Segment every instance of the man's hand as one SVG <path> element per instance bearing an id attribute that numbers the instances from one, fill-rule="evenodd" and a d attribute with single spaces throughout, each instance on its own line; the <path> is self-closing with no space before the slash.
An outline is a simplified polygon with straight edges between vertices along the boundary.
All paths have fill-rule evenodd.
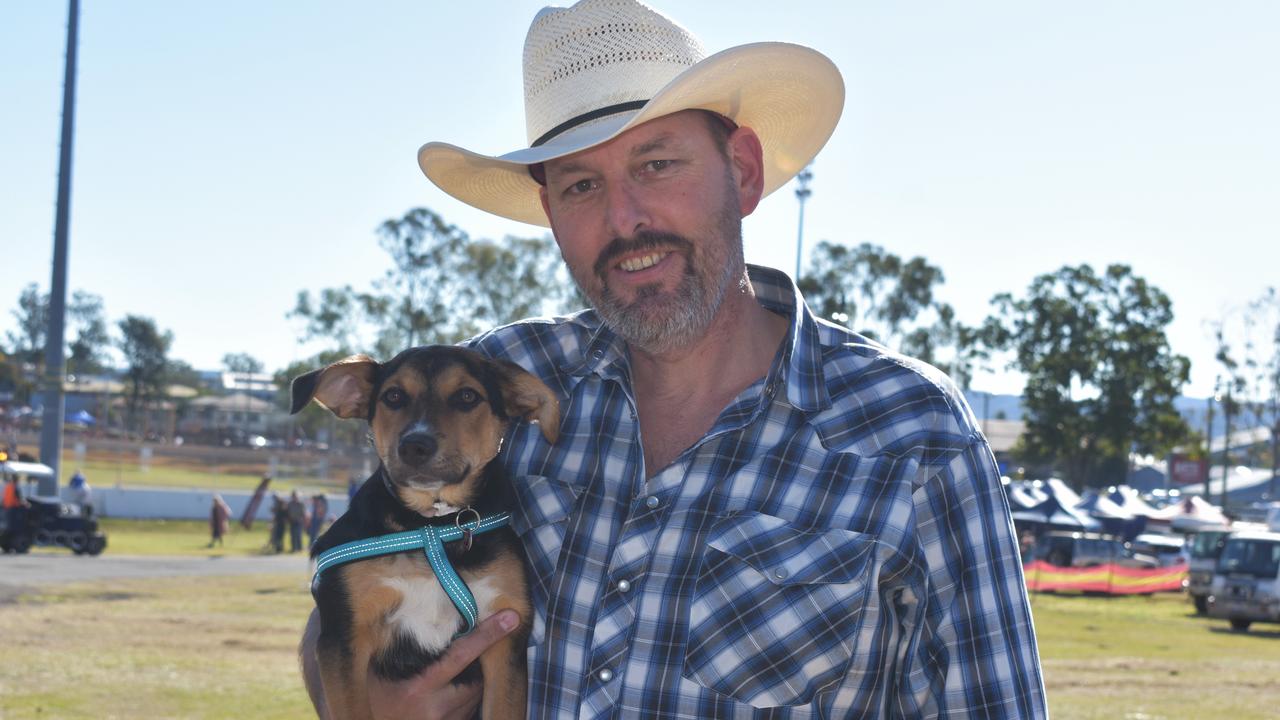
<path id="1" fill-rule="evenodd" d="M 454 641 L 442 657 L 416 677 L 404 681 L 392 682 L 382 680 L 369 671 L 367 685 L 372 713 L 375 718 L 391 720 L 426 720 L 465 719 L 473 717 L 481 702 L 482 684 L 454 685 L 452 681 L 483 653 L 517 627 L 520 618 L 514 611 L 505 610 L 483 620 L 471 633 Z M 305 681 L 318 715 L 322 718 L 327 717 L 315 654 L 315 641 L 319 633 L 319 613 L 313 612 L 300 648 Z"/>

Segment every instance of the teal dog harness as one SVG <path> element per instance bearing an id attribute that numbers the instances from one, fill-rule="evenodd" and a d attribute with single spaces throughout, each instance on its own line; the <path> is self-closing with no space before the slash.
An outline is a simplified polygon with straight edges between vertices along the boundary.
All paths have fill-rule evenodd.
<path id="1" fill-rule="evenodd" d="M 444 590 L 466 623 L 461 635 L 468 633 L 474 629 L 478 621 L 479 609 L 472 593 L 448 560 L 443 543 L 464 540 L 463 551 L 469 549 L 472 537 L 509 525 L 510 513 L 503 513 L 483 518 L 472 508 L 466 508 L 456 514 L 453 526 L 425 526 L 418 529 L 349 542 L 326 550 L 318 556 L 311 586 L 313 595 L 317 592 L 322 572 L 327 569 L 358 560 L 421 549 Z M 462 515 L 469 512 L 475 516 L 475 522 L 463 524 L 461 520 Z"/>

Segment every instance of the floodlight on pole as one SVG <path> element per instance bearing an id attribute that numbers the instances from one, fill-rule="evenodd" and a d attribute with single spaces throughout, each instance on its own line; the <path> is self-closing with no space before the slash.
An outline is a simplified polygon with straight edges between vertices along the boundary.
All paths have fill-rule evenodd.
<path id="1" fill-rule="evenodd" d="M 813 176 L 810 164 L 797 174 L 796 178 L 798 183 L 795 193 L 799 203 L 799 215 L 796 260 L 796 269 L 794 279 L 798 283 L 801 275 L 804 221 L 804 209 L 806 200 L 812 193 L 809 184 Z"/>

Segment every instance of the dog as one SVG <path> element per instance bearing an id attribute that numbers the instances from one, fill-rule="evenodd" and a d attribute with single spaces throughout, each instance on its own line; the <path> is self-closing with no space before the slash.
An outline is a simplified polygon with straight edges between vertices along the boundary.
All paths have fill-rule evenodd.
<path id="1" fill-rule="evenodd" d="M 425 346 L 404 351 L 383 365 L 364 355 L 355 355 L 295 378 L 291 387 L 293 414 L 314 400 L 341 418 L 366 418 L 380 466 L 353 496 L 349 508 L 311 548 L 318 567 L 312 589 L 321 621 L 316 651 L 325 701 L 332 716 L 341 720 L 370 717 L 366 672 L 391 681 L 412 678 L 441 656 L 453 638 L 483 618 L 510 607 L 520 615 L 521 624 L 454 681 L 461 683 L 483 679 L 482 718 L 488 719 L 525 718 L 527 688 L 526 643 L 532 621 L 519 541 L 509 526 L 483 533 L 480 519 L 497 516 L 511 506 L 510 483 L 495 459 L 511 421 L 536 421 L 546 441 L 555 443 L 559 430 L 559 403 L 554 393 L 538 379 L 513 363 L 488 358 L 457 346 Z M 421 548 L 330 565 L 331 560 L 348 554 L 347 548 L 366 548 L 368 539 L 397 534 L 451 531 L 464 537 L 441 544 L 453 570 L 433 571 L 435 559 Z M 454 570 L 474 595 L 475 617 L 447 593 Z"/>

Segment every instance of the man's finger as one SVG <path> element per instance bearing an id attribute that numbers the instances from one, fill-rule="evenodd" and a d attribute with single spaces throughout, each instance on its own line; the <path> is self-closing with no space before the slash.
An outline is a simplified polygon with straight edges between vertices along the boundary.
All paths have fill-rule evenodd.
<path id="1" fill-rule="evenodd" d="M 456 640 L 440 659 L 415 678 L 399 682 L 382 681 L 370 671 L 368 678 L 371 708 L 375 718 L 395 718 L 399 720 L 425 718 L 464 718 L 472 716 L 480 701 L 482 685 L 478 684 L 455 685 L 453 680 L 482 654 L 514 629 L 519 624 L 519 617 L 514 611 L 505 610 L 481 622 L 473 632 Z"/>
<path id="2" fill-rule="evenodd" d="M 504 610 L 480 622 L 472 632 L 454 641 L 433 668 L 450 679 L 457 676 L 488 649 L 516 628 L 519 622 L 519 616 L 513 610 Z"/>

